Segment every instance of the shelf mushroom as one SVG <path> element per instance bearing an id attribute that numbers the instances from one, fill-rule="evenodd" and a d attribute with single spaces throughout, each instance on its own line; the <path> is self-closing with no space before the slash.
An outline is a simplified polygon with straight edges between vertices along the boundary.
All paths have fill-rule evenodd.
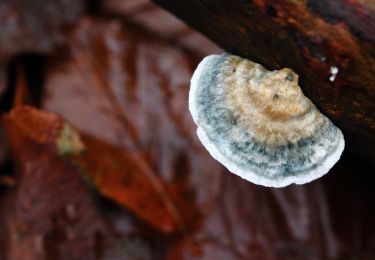
<path id="1" fill-rule="evenodd" d="M 288 68 L 273 71 L 269 71 L 260 65 L 249 60 L 227 53 L 220 55 L 210 55 L 202 60 L 193 75 L 189 94 L 189 109 L 196 125 L 199 139 L 211 155 L 233 173 L 255 184 L 271 187 L 282 187 L 292 184 L 304 184 L 323 176 L 339 160 L 345 144 L 342 133 L 327 117 L 320 113 L 316 107 L 302 92 L 298 84 L 298 75 Z"/>

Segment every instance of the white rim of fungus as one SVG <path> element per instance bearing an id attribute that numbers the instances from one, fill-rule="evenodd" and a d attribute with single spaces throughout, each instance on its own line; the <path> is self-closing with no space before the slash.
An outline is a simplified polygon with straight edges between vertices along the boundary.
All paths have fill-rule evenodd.
<path id="1" fill-rule="evenodd" d="M 316 169 L 311 171 L 306 175 L 287 176 L 281 179 L 273 180 L 262 177 L 250 171 L 245 171 L 240 168 L 236 165 L 232 163 L 230 159 L 223 155 L 210 140 L 203 129 L 200 127 L 198 127 L 197 134 L 200 140 L 212 157 L 218 161 L 226 167 L 229 171 L 238 176 L 246 180 L 258 185 L 262 185 L 262 186 L 279 188 L 287 186 L 291 184 L 304 184 L 310 182 L 319 178 L 328 173 L 335 163 L 339 160 L 344 149 L 344 140 L 342 134 L 340 140 L 338 148 L 332 155 L 326 158 L 322 165 L 321 165 Z"/>
<path id="2" fill-rule="evenodd" d="M 198 113 L 195 106 L 196 102 L 196 94 L 198 87 L 198 81 L 201 75 L 204 68 L 209 61 L 216 58 L 216 57 L 220 57 L 220 55 L 209 55 L 202 60 L 197 67 L 191 79 L 191 83 L 189 93 L 189 109 L 192 116 L 193 120 L 198 127 Z"/>
<path id="3" fill-rule="evenodd" d="M 279 188 L 287 186 L 291 184 L 304 184 L 317 179 L 328 173 L 329 171 L 336 163 L 340 158 L 345 146 L 344 138 L 340 130 L 338 128 L 340 134 L 338 146 L 334 153 L 327 157 L 322 164 L 315 169 L 308 172 L 308 174 L 291 176 L 286 176 L 286 177 L 274 180 L 262 177 L 250 171 L 245 171 L 236 165 L 228 158 L 221 153 L 217 148 L 215 144 L 211 142 L 204 129 L 198 125 L 198 112 L 195 106 L 196 102 L 196 94 L 199 86 L 198 82 L 205 67 L 207 62 L 221 55 L 211 55 L 204 58 L 200 63 L 192 76 L 189 94 L 189 109 L 192 115 L 193 120 L 197 126 L 197 133 L 198 137 L 211 156 L 222 164 L 232 173 L 246 180 L 258 185 L 262 185 L 268 187 L 272 187 Z"/>

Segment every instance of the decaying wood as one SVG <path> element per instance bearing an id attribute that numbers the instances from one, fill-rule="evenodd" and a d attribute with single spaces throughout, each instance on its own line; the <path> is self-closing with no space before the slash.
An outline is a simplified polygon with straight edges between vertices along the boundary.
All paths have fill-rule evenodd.
<path id="1" fill-rule="evenodd" d="M 278 69 L 284 67 L 290 67 L 300 75 L 300 83 L 306 95 L 344 131 L 349 147 L 368 158 L 375 158 L 375 152 L 372 148 L 375 144 L 375 2 L 363 0 L 258 0 L 219 1 L 211 0 L 153 0 L 164 7 L 203 33 L 229 52 L 248 58 L 262 64 L 269 69 Z"/>

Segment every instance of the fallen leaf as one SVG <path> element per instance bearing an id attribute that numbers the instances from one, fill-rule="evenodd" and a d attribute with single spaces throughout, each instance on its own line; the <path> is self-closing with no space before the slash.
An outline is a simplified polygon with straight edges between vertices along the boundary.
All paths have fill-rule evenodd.
<path id="1" fill-rule="evenodd" d="M 122 150 L 109 159 L 105 154 L 109 146 L 100 150 L 92 146 L 96 152 L 90 155 L 98 165 L 85 172 L 93 178 L 99 192 L 129 208 L 141 218 L 164 232 L 172 232 L 180 229 L 196 227 L 203 216 L 209 212 L 218 193 L 220 180 L 223 169 L 201 146 L 196 136 L 194 124 L 188 111 L 187 101 L 190 77 L 195 59 L 182 51 L 146 33 L 140 33 L 138 28 L 116 20 L 92 19 L 87 18 L 80 21 L 76 29 L 71 33 L 68 46 L 52 57 L 47 64 L 46 84 L 42 105 L 45 109 L 56 112 L 68 120 L 83 133 L 90 135 Z M 147 190 L 153 189 L 159 192 L 159 198 L 154 200 L 157 204 L 152 207 L 150 202 L 139 203 L 148 197 L 136 184 L 152 181 Z M 150 209 L 160 205 L 162 200 L 169 213 L 156 218 Z M 137 176 L 137 181 L 124 185 L 120 185 L 124 178 L 128 180 L 130 175 Z M 99 167 L 99 161 L 107 166 Z M 167 212 L 161 207 L 159 212 Z M 130 200 L 129 191 L 134 197 Z M 119 166 L 115 167 L 116 161 Z"/>
<path id="2" fill-rule="evenodd" d="M 93 197 L 80 175 L 77 167 L 70 163 L 59 154 L 57 142 L 65 122 L 55 114 L 38 110 L 30 107 L 20 106 L 3 116 L 3 123 L 9 140 L 15 167 L 16 185 L 1 196 L 0 210 L 1 250 L 1 257 L 5 259 L 96 259 L 102 254 L 101 249 L 108 247 L 113 239 L 113 235 L 100 213 Z"/>
<path id="3" fill-rule="evenodd" d="M 155 177 L 136 152 L 126 152 L 93 137 L 86 135 L 81 136 L 86 148 L 86 152 L 80 156 L 76 157 L 70 157 L 70 159 L 78 163 L 83 174 L 94 187 L 103 195 L 114 200 L 120 204 L 126 207 L 137 215 L 141 219 L 160 230 L 167 233 L 182 227 L 181 218 L 173 202 L 168 196 L 161 182 Z"/>

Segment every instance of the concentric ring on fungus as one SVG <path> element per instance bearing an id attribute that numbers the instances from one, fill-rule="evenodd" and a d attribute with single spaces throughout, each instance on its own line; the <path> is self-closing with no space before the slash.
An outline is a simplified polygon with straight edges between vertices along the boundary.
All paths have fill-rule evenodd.
<path id="1" fill-rule="evenodd" d="M 198 127 L 197 132 L 199 139 L 213 157 L 221 163 L 231 172 L 253 183 L 271 187 L 283 187 L 293 183 L 302 184 L 312 181 L 326 174 L 339 159 L 344 148 L 345 142 L 341 132 L 328 118 L 321 114 L 315 106 L 302 92 L 298 84 L 298 75 L 288 68 L 273 71 L 269 71 L 260 65 L 249 60 L 229 54 L 207 56 L 199 64 L 192 78 L 189 96 L 189 108 L 194 121 Z"/>

